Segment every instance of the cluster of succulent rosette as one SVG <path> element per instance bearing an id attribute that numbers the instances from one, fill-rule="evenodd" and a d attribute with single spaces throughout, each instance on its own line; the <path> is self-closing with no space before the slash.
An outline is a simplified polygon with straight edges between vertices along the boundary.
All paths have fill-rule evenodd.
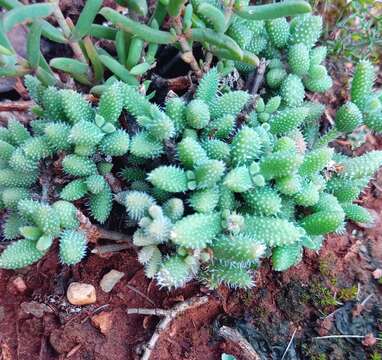
<path id="1" fill-rule="evenodd" d="M 200 0 L 196 6 L 199 17 L 193 16 L 193 22 L 202 21 L 218 32 L 226 33 L 245 52 L 266 59 L 265 83 L 259 95 L 229 88 L 226 73 L 236 68 L 243 76 L 257 67 L 237 58 L 231 58 L 221 49 L 208 47 L 215 54 L 225 54 L 225 59 L 205 73 L 192 96 L 168 96 L 162 107 L 152 102 L 144 87 L 128 84 L 115 78 L 103 85 L 98 107 L 93 107 L 82 94 L 71 90 L 45 86 L 33 76 L 25 76 L 25 84 L 36 105 L 33 112 L 37 117 L 26 127 L 16 119 L 10 119 L 7 127 L 0 128 L 0 205 L 7 213 L 2 235 L 8 240 L 15 240 L 0 254 L 0 267 L 13 269 L 27 266 L 42 258 L 55 239 L 59 238 L 60 260 L 67 265 L 78 263 L 86 254 L 87 240 L 77 218 L 77 206 L 83 210 L 83 197 L 88 204 L 88 212 L 95 221 L 102 224 L 110 217 L 113 200 L 126 207 L 126 214 L 111 213 L 124 218 L 135 246 L 139 248 L 138 259 L 144 266 L 147 277 L 156 279 L 159 285 L 170 289 L 183 286 L 196 277 L 213 288 L 223 283 L 232 287 L 248 288 L 254 285 L 253 274 L 263 259 L 270 257 L 274 270 L 283 271 L 301 261 L 304 248 L 319 250 L 326 234 L 342 231 L 347 220 L 370 224 L 374 219 L 365 208 L 353 203 L 382 164 L 382 151 L 373 151 L 358 157 L 350 157 L 337 152 L 329 143 L 363 125 L 374 131 L 382 131 L 382 96 L 373 90 L 375 74 L 373 67 L 367 60 L 357 63 L 351 86 L 351 99 L 337 110 L 334 127 L 320 136 L 319 121 L 326 107 L 322 104 L 306 100 L 306 93 L 325 92 L 331 87 L 332 81 L 324 65 L 327 48 L 316 45 L 322 30 L 322 18 L 309 14 L 265 20 L 233 14 L 228 27 L 219 18 L 220 4 Z M 112 172 L 122 180 L 124 191 L 113 194 L 107 178 Z M 57 172 L 60 182 L 51 182 L 47 188 L 44 177 L 47 171 Z M 119 122 L 122 112 L 125 116 L 124 126 Z"/>

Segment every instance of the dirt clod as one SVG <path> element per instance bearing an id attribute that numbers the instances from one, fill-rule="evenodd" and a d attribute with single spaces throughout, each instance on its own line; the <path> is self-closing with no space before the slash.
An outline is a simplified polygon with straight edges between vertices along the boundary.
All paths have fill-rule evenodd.
<path id="1" fill-rule="evenodd" d="M 108 312 L 100 312 L 102 313 L 92 316 L 91 321 L 94 326 L 100 330 L 102 334 L 107 335 L 111 328 L 113 319 L 112 318 L 112 313 Z"/>
<path id="2" fill-rule="evenodd" d="M 20 304 L 21 309 L 27 314 L 30 314 L 38 318 L 42 318 L 45 312 L 46 313 L 52 313 L 52 309 L 48 306 L 44 304 L 39 303 L 35 301 L 30 301 L 32 302 L 24 302 Z"/>

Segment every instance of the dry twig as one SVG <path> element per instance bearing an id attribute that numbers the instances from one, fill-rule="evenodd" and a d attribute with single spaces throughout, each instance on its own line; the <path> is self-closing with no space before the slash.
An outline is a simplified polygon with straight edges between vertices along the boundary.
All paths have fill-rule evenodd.
<path id="1" fill-rule="evenodd" d="M 119 243 L 124 243 L 128 244 L 128 248 L 132 248 L 136 249 L 137 247 L 131 243 L 131 236 L 119 232 L 107 230 L 93 224 L 91 222 L 88 217 L 83 214 L 80 210 L 77 210 L 77 217 L 80 222 L 80 228 L 85 232 L 87 236 L 88 242 L 97 243 L 98 239 L 103 239 L 108 240 L 115 241 Z"/>
<path id="2" fill-rule="evenodd" d="M 265 59 L 261 59 L 260 63 L 258 67 L 255 71 L 256 71 L 256 74 L 254 80 L 253 85 L 250 92 L 252 95 L 256 95 L 258 92 L 264 80 L 264 77 L 267 65 L 268 65 L 268 63 Z"/>
<path id="3" fill-rule="evenodd" d="M 323 340 L 327 339 L 344 338 L 356 338 L 363 339 L 367 337 L 368 336 L 356 335 L 330 335 L 326 336 L 318 337 L 313 337 L 313 340 Z M 376 338 L 377 341 L 382 341 L 382 338 Z"/>
<path id="4" fill-rule="evenodd" d="M 231 328 L 227 326 L 223 326 L 219 329 L 218 334 L 226 340 L 234 343 L 237 344 L 242 352 L 243 357 L 244 357 L 249 360 L 261 360 L 260 356 L 257 353 L 253 348 L 251 344 L 242 336 L 238 330 Z"/>
<path id="5" fill-rule="evenodd" d="M 194 297 L 176 305 L 171 309 L 167 310 L 161 309 L 153 309 L 135 308 L 127 309 L 127 314 L 137 314 L 146 315 L 165 316 L 158 324 L 155 331 L 150 340 L 144 347 L 144 352 L 140 360 L 149 360 L 152 352 L 160 336 L 168 327 L 173 320 L 181 313 L 185 311 L 202 305 L 208 302 L 208 296 L 202 297 Z"/>
<path id="6" fill-rule="evenodd" d="M 0 102 L 0 112 L 7 112 L 11 111 L 20 112 L 26 112 L 30 110 L 37 104 L 35 102 L 30 100 L 26 101 L 21 100 L 19 101 L 6 101 Z M 85 97 L 84 98 L 92 103 L 96 103 L 98 102 L 98 98 L 91 94 L 87 94 L 83 96 Z"/>
<path id="7" fill-rule="evenodd" d="M 127 243 L 123 243 L 125 244 L 114 244 L 98 246 L 94 248 L 91 252 L 91 253 L 99 255 L 103 255 L 107 253 L 119 252 L 119 251 L 132 248 L 132 245 Z"/>
<path id="8" fill-rule="evenodd" d="M 191 87 L 192 86 L 192 82 L 190 76 L 180 76 L 173 78 L 164 78 L 156 74 L 153 74 L 152 77 L 153 85 L 157 87 L 158 88 L 166 88 L 170 91 L 172 91 L 176 93 L 183 91 Z"/>
<path id="9" fill-rule="evenodd" d="M 296 333 L 297 329 L 295 329 L 289 342 L 285 351 L 284 352 L 284 353 L 281 359 L 282 360 L 284 359 L 292 343 Z"/>
<path id="10" fill-rule="evenodd" d="M 28 111 L 35 105 L 34 101 L 7 101 L 5 102 L 0 102 L 0 112 L 6 112 L 11 111 L 24 112 Z"/>

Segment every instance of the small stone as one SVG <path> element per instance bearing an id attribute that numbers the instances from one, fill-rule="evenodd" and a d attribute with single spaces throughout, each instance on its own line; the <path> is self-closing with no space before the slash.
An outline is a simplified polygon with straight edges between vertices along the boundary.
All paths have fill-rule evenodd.
<path id="1" fill-rule="evenodd" d="M 381 277 L 382 279 L 382 269 L 378 268 L 377 269 L 373 271 L 372 276 L 373 274 L 374 279 L 379 280 Z"/>
<path id="2" fill-rule="evenodd" d="M 101 333 L 105 335 L 108 333 L 112 326 L 112 313 L 105 311 L 91 317 L 91 321 L 93 325 L 94 326 L 99 329 Z"/>
<path id="3" fill-rule="evenodd" d="M 52 313 L 52 309 L 48 306 L 44 304 L 36 302 L 37 301 L 33 301 L 29 302 L 25 302 L 21 303 L 20 307 L 25 313 L 30 314 L 38 318 L 42 318 L 45 312 L 46 313 Z"/>
<path id="4" fill-rule="evenodd" d="M 113 269 L 103 276 L 103 277 L 100 282 L 100 286 L 103 291 L 107 293 L 111 292 L 111 291 L 114 287 L 121 279 L 124 275 L 124 273 Z"/>
<path id="5" fill-rule="evenodd" d="M 69 285 L 67 292 L 67 298 L 69 302 L 73 305 L 86 305 L 91 304 L 96 302 L 96 291 L 93 285 L 82 283 L 74 282 Z"/>
<path id="6" fill-rule="evenodd" d="M 367 347 L 371 347 L 375 345 L 377 343 L 377 339 L 375 337 L 372 333 L 368 333 L 364 338 L 362 342 L 363 345 Z"/>
<path id="7" fill-rule="evenodd" d="M 18 293 L 23 294 L 27 289 L 27 284 L 26 286 L 25 282 L 21 276 L 17 276 L 13 281 L 12 283 L 15 288 L 16 289 Z"/>

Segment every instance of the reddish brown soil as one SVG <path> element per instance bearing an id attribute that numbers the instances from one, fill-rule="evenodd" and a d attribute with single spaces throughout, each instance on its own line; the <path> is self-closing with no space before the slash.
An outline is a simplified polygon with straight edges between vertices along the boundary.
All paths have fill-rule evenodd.
<path id="1" fill-rule="evenodd" d="M 175 304 L 196 295 L 206 294 L 210 297 L 207 304 L 181 314 L 161 336 L 152 353 L 151 360 L 219 360 L 223 352 L 235 355 L 239 360 L 243 359 L 241 350 L 235 344 L 224 341 L 216 335 L 216 330 L 222 323 L 238 328 L 251 343 L 263 359 L 280 359 L 295 330 L 295 339 L 285 359 L 339 359 L 369 360 L 371 353 L 382 353 L 381 347 L 366 342 L 341 340 L 315 341 L 313 337 L 331 334 L 366 334 L 372 332 L 376 337 L 382 330 L 382 286 L 371 276 L 374 270 L 382 267 L 382 170 L 361 199 L 362 204 L 376 213 L 375 227 L 368 229 L 350 223 L 345 234 L 329 236 L 319 253 L 306 250 L 303 261 L 296 267 L 282 274 L 272 271 L 269 262 L 265 261 L 256 275 L 257 287 L 250 291 L 234 291 L 224 288 L 206 293 L 195 281 L 182 290 L 171 292 L 158 289 L 155 283 L 147 279 L 133 252 L 123 251 L 108 257 L 89 256 L 84 262 L 72 268 L 59 264 L 55 248 L 38 264 L 17 272 L 0 270 L 0 360 L 40 360 L 61 359 L 82 360 L 138 360 L 143 345 L 151 338 L 159 319 L 153 316 L 127 315 L 126 308 L 143 307 L 170 308 Z M 97 302 L 90 306 L 76 307 L 69 304 L 65 295 L 68 285 L 75 280 L 96 286 Z M 328 105 L 327 119 L 331 119 L 345 88 L 343 79 L 336 79 L 334 91 L 320 100 Z M 113 268 L 126 274 L 108 295 L 99 286 L 100 279 Z M 382 148 L 382 141 L 369 135 L 367 144 L 361 151 Z M 359 292 L 348 299 L 340 299 L 341 289 L 357 286 Z M 98 316 L 108 320 L 109 328 L 104 334 L 94 324 Z M 69 0 L 62 3 L 74 14 L 83 1 L 77 0 L 72 4 Z M 21 278 L 27 285 L 23 293 L 15 287 L 15 278 Z M 359 306 L 368 295 L 372 295 L 364 306 Z M 348 143 L 342 141 L 341 146 L 347 147 Z M 331 69 L 333 76 L 337 69 Z"/>
<path id="2" fill-rule="evenodd" d="M 0 354 L 4 360 L 17 359 L 23 360 L 46 359 L 98 359 L 102 360 L 137 359 L 139 350 L 152 334 L 158 319 L 139 315 L 126 315 L 126 308 L 138 307 L 170 308 L 176 303 L 200 293 L 198 285 L 193 283 L 183 290 L 169 293 L 158 289 L 154 282 L 150 282 L 145 276 L 133 253 L 125 251 L 106 258 L 90 255 L 87 260 L 72 269 L 59 265 L 54 250 L 39 263 L 20 272 L 0 270 Z M 306 252 L 303 262 L 295 268 L 282 274 L 272 272 L 266 262 L 256 277 L 258 287 L 249 292 L 235 292 L 224 289 L 209 294 L 209 303 L 186 312 L 174 321 L 166 333 L 162 335 L 153 352 L 151 360 L 184 359 L 219 359 L 221 353 L 225 351 L 240 357 L 240 350 L 233 344 L 226 343 L 214 334 L 213 325 L 215 320 L 232 323 L 233 319 L 244 319 L 272 342 L 281 342 L 286 345 L 294 329 L 297 329 L 296 338 L 302 341 L 310 334 L 325 335 L 332 329 L 332 318 L 324 320 L 319 310 L 328 314 L 340 306 L 319 306 L 307 295 L 310 285 L 315 281 L 334 290 L 359 284 L 360 291 L 357 298 L 351 306 L 350 311 L 368 295 L 374 294 L 361 313 L 366 313 L 380 300 L 381 288 L 373 278 L 372 272 L 382 265 L 382 220 L 379 215 L 382 204 L 381 192 L 368 190 L 363 199 L 364 205 L 376 211 L 377 217 L 376 226 L 372 229 L 362 229 L 350 224 L 349 234 L 329 236 L 319 256 L 313 252 Z M 97 300 L 95 304 L 79 308 L 68 304 L 65 295 L 68 284 L 74 280 L 93 284 L 97 290 Z M 99 281 L 112 268 L 126 273 L 109 295 L 99 288 Z M 92 323 L 92 318 L 99 313 L 111 321 L 111 328 L 104 334 Z M 27 314 L 26 310 L 32 301 L 47 305 L 45 314 Z M 17 275 L 23 279 L 28 288 L 21 295 L 13 283 Z M 331 359 L 346 359 L 345 354 L 337 355 Z M 365 351 L 363 345 L 358 342 L 359 352 Z M 283 330 L 278 327 L 284 322 L 288 323 Z M 349 235 L 353 231 L 357 231 L 356 235 Z M 335 283 L 329 279 L 337 279 Z"/>
<path id="3" fill-rule="evenodd" d="M 239 360 L 244 359 L 237 345 L 223 340 L 216 335 L 216 329 L 224 323 L 240 330 L 264 359 L 280 359 L 294 331 L 295 340 L 289 351 L 290 359 L 318 359 L 318 355 L 324 353 L 327 359 L 369 359 L 370 353 L 381 353 L 381 347 L 363 345 L 361 340 L 347 341 L 328 340 L 315 342 L 312 337 L 333 334 L 362 334 L 373 333 L 376 337 L 382 330 L 382 286 L 373 278 L 372 271 L 382 267 L 382 170 L 362 196 L 360 203 L 375 212 L 376 221 L 374 228 L 364 228 L 349 223 L 346 234 L 329 236 L 319 253 L 306 250 L 302 264 L 284 273 L 272 272 L 269 262 L 265 261 L 256 275 L 256 288 L 247 292 L 221 288 L 215 292 L 207 292 L 210 301 L 205 305 L 185 312 L 174 321 L 166 332 L 162 334 L 152 353 L 151 360 L 183 360 L 187 359 L 218 360 L 223 352 L 235 355 Z M 143 307 L 170 308 L 175 304 L 196 295 L 207 294 L 196 282 L 189 284 L 185 289 L 169 292 L 159 289 L 154 282 L 147 279 L 133 252 L 123 251 L 107 257 L 90 256 L 82 263 L 72 268 L 60 264 L 57 259 L 57 249 L 53 249 L 39 264 L 17 272 L 0 270 L 0 360 L 46 360 L 50 359 L 101 360 L 138 359 L 144 345 L 152 335 L 159 319 L 153 316 L 127 315 L 126 308 Z M 68 286 L 73 280 L 93 284 L 97 292 L 97 303 L 76 308 L 68 303 L 65 294 Z M 113 268 L 126 274 L 109 295 L 105 293 L 98 286 L 101 278 Z M 382 140 L 370 135 L 367 142 L 357 153 L 382 147 Z M 97 315 L 109 321 L 110 327 L 104 334 L 94 325 Z M 347 299 L 341 299 L 338 294 L 354 285 L 358 293 Z M 20 293 L 15 286 L 15 280 L 18 276 L 26 283 L 26 290 Z M 339 141 L 342 150 L 350 152 L 349 144 L 345 141 Z M 368 295 L 372 295 L 364 307 L 359 305 Z"/>

